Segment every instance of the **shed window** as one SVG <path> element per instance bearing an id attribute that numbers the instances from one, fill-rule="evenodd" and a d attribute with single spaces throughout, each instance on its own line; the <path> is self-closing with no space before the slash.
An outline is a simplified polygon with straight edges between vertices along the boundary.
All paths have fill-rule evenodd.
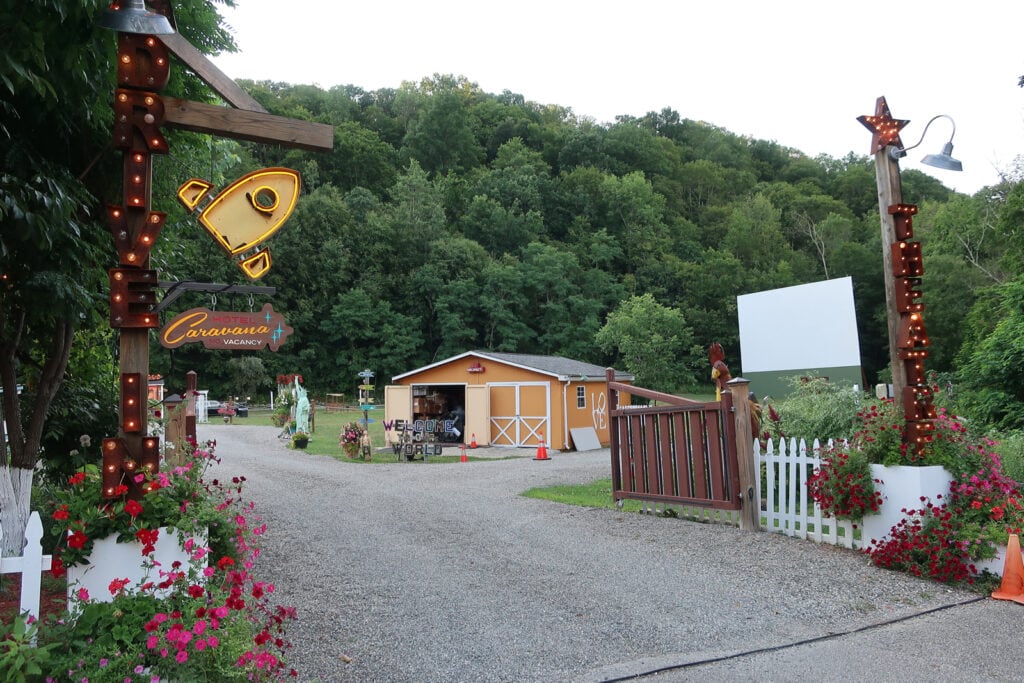
<path id="1" fill-rule="evenodd" d="M 586 390 L 584 386 L 577 386 L 577 408 L 582 409 L 586 408 Z"/>

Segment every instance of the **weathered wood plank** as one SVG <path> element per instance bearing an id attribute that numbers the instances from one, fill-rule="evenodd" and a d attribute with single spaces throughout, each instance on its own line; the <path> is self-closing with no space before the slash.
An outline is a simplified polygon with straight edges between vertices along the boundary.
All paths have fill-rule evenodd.
<path id="1" fill-rule="evenodd" d="M 330 151 L 333 147 L 333 127 L 329 125 L 295 120 L 266 113 L 242 110 L 167 97 L 162 97 L 165 108 L 165 125 L 174 128 L 267 144 L 276 144 L 313 151 Z"/>

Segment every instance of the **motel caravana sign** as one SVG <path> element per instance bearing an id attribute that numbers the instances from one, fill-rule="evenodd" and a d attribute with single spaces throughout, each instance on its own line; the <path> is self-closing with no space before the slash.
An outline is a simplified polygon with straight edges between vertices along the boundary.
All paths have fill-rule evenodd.
<path id="1" fill-rule="evenodd" d="M 190 343 L 201 343 L 207 349 L 260 350 L 268 346 L 271 351 L 277 351 L 294 329 L 285 324 L 283 316 L 273 310 L 272 305 L 267 302 L 260 312 L 241 312 L 217 311 L 205 308 L 195 308 L 184 311 L 173 318 L 160 330 L 159 339 L 162 346 L 171 349 Z"/>

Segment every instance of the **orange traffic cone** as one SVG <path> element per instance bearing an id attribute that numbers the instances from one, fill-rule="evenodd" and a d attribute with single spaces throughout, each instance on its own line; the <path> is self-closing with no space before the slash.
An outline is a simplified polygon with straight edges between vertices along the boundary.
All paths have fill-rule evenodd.
<path id="1" fill-rule="evenodd" d="M 460 462 L 468 462 L 467 454 L 466 453 L 465 445 L 464 442 L 461 446 L 461 449 Z"/>
<path id="2" fill-rule="evenodd" d="M 546 447 L 545 445 L 543 433 L 540 433 L 540 438 L 536 456 L 533 460 L 546 461 L 551 459 L 548 456 Z"/>
<path id="3" fill-rule="evenodd" d="M 475 436 L 475 432 L 471 435 L 471 439 L 470 448 L 475 450 L 478 446 L 477 441 Z"/>
<path id="4" fill-rule="evenodd" d="M 995 599 L 1010 600 L 1024 604 L 1024 562 L 1022 558 L 1019 535 L 1010 533 L 1007 545 L 1007 554 L 1004 566 L 1001 586 L 990 595 Z"/>

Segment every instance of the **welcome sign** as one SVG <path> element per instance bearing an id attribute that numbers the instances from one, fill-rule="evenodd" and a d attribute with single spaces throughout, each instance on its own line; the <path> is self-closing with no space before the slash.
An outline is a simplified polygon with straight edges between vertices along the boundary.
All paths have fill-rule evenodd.
<path id="1" fill-rule="evenodd" d="M 272 304 L 265 304 L 260 312 L 226 312 L 200 308 L 189 309 L 177 315 L 161 329 L 159 337 L 162 346 L 171 349 L 190 343 L 200 342 L 209 349 L 260 350 L 268 346 L 271 351 L 276 351 L 294 329 L 284 323 L 283 316 L 273 310 Z"/>

